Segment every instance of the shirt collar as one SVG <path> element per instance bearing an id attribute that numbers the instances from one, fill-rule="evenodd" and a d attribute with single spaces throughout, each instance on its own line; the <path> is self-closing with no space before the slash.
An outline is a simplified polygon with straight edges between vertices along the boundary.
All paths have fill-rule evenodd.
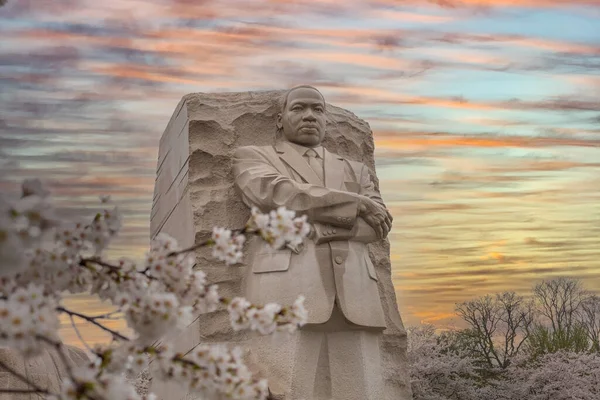
<path id="1" fill-rule="evenodd" d="M 288 142 L 301 156 L 305 156 L 304 155 L 309 148 L 295 143 L 289 142 Z M 312 147 L 312 148 L 322 160 L 323 158 L 323 146 L 318 146 L 316 147 Z"/>

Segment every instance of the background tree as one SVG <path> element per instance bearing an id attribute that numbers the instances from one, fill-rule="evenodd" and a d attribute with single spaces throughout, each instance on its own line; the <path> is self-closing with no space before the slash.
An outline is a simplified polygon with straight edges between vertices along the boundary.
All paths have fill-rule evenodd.
<path id="1" fill-rule="evenodd" d="M 579 281 L 567 277 L 542 282 L 534 287 L 531 301 L 512 292 L 489 295 L 458 304 L 455 311 L 468 325 L 467 329 L 438 332 L 431 324 L 408 329 L 409 339 L 408 356 L 411 367 L 411 376 L 415 400 L 478 400 L 483 399 L 506 400 L 596 400 L 600 398 L 600 355 L 598 341 L 600 334 L 600 298 L 587 292 Z"/>
<path id="2" fill-rule="evenodd" d="M 468 329 L 459 333 L 458 338 L 460 345 L 467 349 L 471 355 L 485 362 L 487 367 L 505 369 L 510 363 L 510 359 L 519 353 L 529 336 L 530 329 L 534 320 L 532 303 L 513 292 L 504 292 L 493 296 L 489 295 L 458 304 L 456 308 L 457 314 L 469 325 Z"/>
<path id="3" fill-rule="evenodd" d="M 581 303 L 580 319 L 590 341 L 590 351 L 600 352 L 600 296 L 596 295 L 591 295 Z"/>
<path id="4" fill-rule="evenodd" d="M 533 291 L 538 317 L 533 327 L 528 345 L 528 351 L 533 355 L 552 353 L 562 350 L 578 352 L 587 350 L 589 346 L 587 330 L 581 319 L 584 304 L 589 297 L 589 293 L 585 291 L 580 281 L 576 279 L 562 277 L 543 281 L 535 286 Z"/>

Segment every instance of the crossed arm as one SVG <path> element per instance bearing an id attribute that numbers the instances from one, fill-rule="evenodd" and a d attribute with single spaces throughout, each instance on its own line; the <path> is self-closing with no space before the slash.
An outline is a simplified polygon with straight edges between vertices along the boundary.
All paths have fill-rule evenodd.
<path id="1" fill-rule="evenodd" d="M 233 173 L 236 185 L 240 191 L 244 202 L 248 207 L 256 206 L 264 212 L 283 206 L 300 214 L 305 214 L 315 228 L 314 239 L 318 243 L 336 240 L 357 240 L 371 242 L 385 237 L 391 227 L 391 216 L 387 211 L 379 194 L 374 188 L 367 169 L 364 165 L 361 172 L 359 193 L 355 193 L 332 189 L 317 185 L 297 182 L 283 175 L 269 162 L 266 154 L 257 146 L 238 147 L 234 155 Z"/>
<path id="2" fill-rule="evenodd" d="M 339 228 L 335 228 L 319 223 L 314 224 L 314 234 L 313 239 L 317 244 L 339 240 L 347 240 L 368 243 L 380 240 L 386 237 L 390 230 L 393 218 L 388 212 L 380 195 L 376 190 L 372 181 L 369 169 L 363 164 L 359 180 L 360 184 L 360 189 L 358 195 L 368 199 L 368 202 L 363 202 L 364 207 L 361 213 L 359 209 L 359 216 L 351 229 Z"/>

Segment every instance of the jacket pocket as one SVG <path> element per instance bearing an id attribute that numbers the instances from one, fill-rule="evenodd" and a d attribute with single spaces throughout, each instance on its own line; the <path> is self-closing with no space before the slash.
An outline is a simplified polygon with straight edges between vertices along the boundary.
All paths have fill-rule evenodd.
<path id="1" fill-rule="evenodd" d="M 255 255 L 254 258 L 252 268 L 253 273 L 258 273 L 277 272 L 286 271 L 289 269 L 292 251 L 288 249 L 280 250 L 264 251 Z"/>
<path id="2" fill-rule="evenodd" d="M 365 255 L 364 257 L 369 277 L 375 281 L 378 281 L 377 275 L 373 264 L 368 253 L 368 251 L 365 251 Z"/>

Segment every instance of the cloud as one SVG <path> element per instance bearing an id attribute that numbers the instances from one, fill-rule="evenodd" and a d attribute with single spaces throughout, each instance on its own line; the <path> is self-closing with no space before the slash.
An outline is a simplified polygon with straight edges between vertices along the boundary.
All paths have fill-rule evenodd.
<path id="1" fill-rule="evenodd" d="M 597 163 L 593 162 L 583 162 L 559 160 L 554 160 L 548 161 L 541 160 L 537 161 L 527 161 L 509 165 L 495 166 L 489 166 L 483 171 L 496 174 L 515 173 L 521 173 L 536 172 L 540 171 L 544 172 L 561 171 L 565 171 L 578 168 L 600 168 L 600 162 Z"/>
<path id="2" fill-rule="evenodd" d="M 59 2 L 41 2 L 34 0 L 6 0 L 2 12 L 4 17 L 11 19 L 26 16 L 36 15 L 48 13 L 55 14 L 59 14 L 71 10 L 76 9 L 79 4 L 77 0 L 67 0 Z"/>
<path id="3" fill-rule="evenodd" d="M 486 276 L 504 276 L 509 275 L 513 277 L 521 275 L 530 275 L 556 273 L 557 269 L 552 267 L 538 267 L 526 266 L 522 266 L 501 267 L 501 268 L 494 266 L 483 268 L 454 269 L 445 271 L 432 271 L 398 275 L 397 278 L 402 279 L 410 278 L 411 279 L 420 280 L 423 284 L 427 281 L 436 282 L 448 282 L 449 279 L 453 279 L 464 284 L 463 288 L 469 285 L 470 281 Z M 569 272 L 583 272 L 592 270 L 589 266 L 569 267 Z"/>
<path id="4" fill-rule="evenodd" d="M 445 212 L 446 211 L 460 212 L 461 211 L 472 210 L 478 207 L 473 205 L 457 203 L 452 203 L 448 204 L 421 204 L 405 205 L 401 207 L 403 211 L 417 214 Z"/>
<path id="5" fill-rule="evenodd" d="M 355 53 L 345 53 L 327 52 L 319 53 L 311 51 L 309 55 L 311 59 L 321 60 L 334 63 L 340 63 L 363 67 L 378 69 L 386 69 L 395 70 L 409 68 L 411 67 L 411 63 L 390 57 Z"/>
<path id="6" fill-rule="evenodd" d="M 433 133 L 425 132 L 421 133 L 413 132 L 380 132 L 377 133 L 376 147 L 390 151 L 395 150 L 445 148 L 470 147 L 477 148 L 534 148 L 565 147 L 600 147 L 600 138 L 596 139 L 581 139 L 569 137 L 546 137 L 542 136 L 538 137 L 524 136 L 506 136 L 489 134 L 469 135 L 458 135 L 443 133 Z"/>
<path id="7" fill-rule="evenodd" d="M 379 8 L 374 8 L 369 14 L 370 17 L 379 19 L 412 23 L 435 24 L 444 23 L 457 20 L 457 16 L 443 15 L 439 15 L 420 13 L 403 11 L 387 8 L 383 9 Z"/>
<path id="8" fill-rule="evenodd" d="M 555 96 L 540 100 L 522 100 L 518 98 L 513 98 L 502 100 L 470 100 L 463 96 L 441 97 L 409 95 L 395 91 L 394 88 L 384 88 L 373 86 L 345 85 L 347 86 L 332 88 L 328 97 L 329 101 L 341 102 L 349 105 L 356 104 L 378 103 L 392 105 L 403 105 L 484 111 L 507 110 L 534 111 L 600 111 L 600 103 L 595 95 L 586 97 L 571 95 Z"/>
<path id="9" fill-rule="evenodd" d="M 487 7 L 496 8 L 558 8 L 575 5 L 588 6 L 599 6 L 597 0 L 573 0 L 567 4 L 561 0 L 416 0 L 417 3 L 421 3 L 424 1 L 443 7 L 451 8 L 472 7 L 479 9 Z M 393 0 L 376 0 L 378 3 L 393 4 Z"/>
<path id="10" fill-rule="evenodd" d="M 527 121 L 511 119 L 493 118 L 478 117 L 470 116 L 465 116 L 467 117 L 462 117 L 458 120 L 461 122 L 477 125 L 491 127 L 503 127 L 514 126 L 531 125 Z"/>

